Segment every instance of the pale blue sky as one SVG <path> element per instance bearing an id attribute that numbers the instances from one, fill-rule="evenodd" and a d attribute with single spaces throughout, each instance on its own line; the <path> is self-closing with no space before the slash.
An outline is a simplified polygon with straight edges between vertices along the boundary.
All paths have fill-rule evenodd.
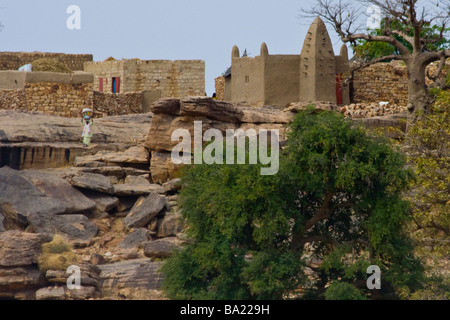
<path id="1" fill-rule="evenodd" d="M 209 96 L 214 92 L 214 78 L 224 72 L 231 63 L 231 50 L 234 45 L 238 45 L 242 52 L 246 48 L 251 56 L 259 55 L 261 42 L 267 42 L 270 54 L 299 54 L 309 26 L 311 22 L 299 18 L 299 10 L 310 6 L 313 0 L 171 0 L 48 0 L 0 0 L 0 20 L 5 27 L 0 33 L 0 51 L 35 51 L 94 54 L 94 61 L 100 61 L 112 56 L 118 59 L 126 58 L 182 60 L 187 59 L 201 59 L 206 61 L 206 91 Z M 68 5 L 78 5 L 81 9 L 81 30 L 69 30 L 66 26 L 66 21 L 69 16 L 66 12 Z M 328 28 L 337 54 L 342 44 L 332 29 Z"/>

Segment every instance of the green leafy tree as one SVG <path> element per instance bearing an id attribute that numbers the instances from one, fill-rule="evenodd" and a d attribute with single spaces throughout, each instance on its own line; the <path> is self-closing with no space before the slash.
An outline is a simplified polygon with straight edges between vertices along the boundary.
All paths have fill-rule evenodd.
<path id="1" fill-rule="evenodd" d="M 196 165 L 188 167 L 184 175 L 180 201 L 181 211 L 188 225 L 189 244 L 164 265 L 165 280 L 164 287 L 166 294 L 173 299 L 279 299 L 292 298 L 315 299 L 356 299 L 386 297 L 395 297 L 402 288 L 411 292 L 417 289 L 423 276 L 422 266 L 413 254 L 413 248 L 403 227 L 411 218 L 408 203 L 402 200 L 401 194 L 407 188 L 412 176 L 411 171 L 405 168 L 405 158 L 382 137 L 369 135 L 367 131 L 336 113 L 309 110 L 299 113 L 290 127 L 287 147 L 281 155 L 279 174 L 271 176 L 260 176 L 260 165 Z M 367 267 L 371 265 L 378 265 L 382 271 L 382 290 L 369 291 L 366 286 Z"/>
<path id="2" fill-rule="evenodd" d="M 450 234 L 450 164 L 449 160 L 450 156 L 450 91 L 437 90 L 436 94 L 437 100 L 432 109 L 433 112 L 427 115 L 420 121 L 412 127 L 408 134 L 405 146 L 409 153 L 410 162 L 415 168 L 417 177 L 412 189 L 411 196 L 414 212 L 414 220 L 416 227 L 423 233 L 434 239 L 438 238 L 442 240 L 446 253 L 450 249 L 445 240 Z"/>
<path id="3" fill-rule="evenodd" d="M 445 271 L 449 269 L 445 262 L 450 251 L 449 239 L 450 231 L 450 164 L 449 160 L 450 154 L 450 90 L 434 89 L 432 92 L 436 100 L 429 114 L 424 115 L 409 131 L 403 147 L 409 156 L 409 162 L 416 173 L 416 178 L 411 187 L 411 191 L 408 196 L 412 204 L 413 216 L 413 222 L 410 227 L 418 254 L 427 262 L 427 271 L 431 276 L 424 289 L 411 297 L 415 299 L 450 299 L 450 279 Z"/>
<path id="4" fill-rule="evenodd" d="M 360 39 L 351 44 L 356 56 L 364 61 L 368 62 L 388 56 L 397 55 L 401 55 L 401 52 L 393 45 L 387 42 L 372 42 L 364 39 Z M 425 52 L 443 51 L 450 48 L 450 41 L 445 37 L 441 37 L 441 32 L 445 34 L 450 31 L 450 27 L 443 30 L 436 25 L 426 24 L 421 31 L 421 38 L 426 39 L 434 39 L 437 41 L 430 41 L 421 49 Z M 393 21 L 391 27 L 412 38 L 414 35 L 414 31 L 405 24 L 398 21 Z M 382 36 L 385 29 L 387 20 L 384 18 L 381 22 L 381 27 L 377 29 L 368 31 L 369 36 Z M 413 50 L 413 46 L 401 36 L 397 34 L 393 34 L 394 38 L 408 48 L 411 53 Z"/>

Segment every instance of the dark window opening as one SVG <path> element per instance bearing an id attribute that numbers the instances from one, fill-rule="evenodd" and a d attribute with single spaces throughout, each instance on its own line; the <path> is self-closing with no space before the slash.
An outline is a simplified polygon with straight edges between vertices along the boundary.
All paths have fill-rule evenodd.
<path id="1" fill-rule="evenodd" d="M 112 93 L 120 93 L 120 77 L 113 77 L 112 80 Z"/>

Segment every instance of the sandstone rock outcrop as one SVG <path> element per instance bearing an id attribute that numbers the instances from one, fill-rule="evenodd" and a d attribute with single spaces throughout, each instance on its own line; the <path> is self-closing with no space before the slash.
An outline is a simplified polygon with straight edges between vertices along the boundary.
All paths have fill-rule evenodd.
<path id="1" fill-rule="evenodd" d="M 161 262 L 154 262 L 149 259 L 136 259 L 138 260 L 133 260 L 98 266 L 101 271 L 100 275 L 101 281 L 100 287 L 104 290 L 109 290 L 117 288 L 138 288 L 150 290 L 160 289 L 163 279 L 162 275 L 158 271 L 163 263 Z"/>
<path id="2" fill-rule="evenodd" d="M 80 188 L 89 190 L 96 191 L 108 194 L 114 194 L 114 187 L 111 182 L 111 180 L 104 176 L 105 175 L 90 173 L 81 172 L 69 180 L 72 185 Z"/>
<path id="3" fill-rule="evenodd" d="M 42 272 L 37 268 L 33 266 L 28 266 L 8 268 L 2 267 L 0 265 L 0 297 L 9 298 L 17 298 L 17 295 L 29 291 L 35 290 L 45 283 L 45 278 Z M 34 296 L 34 292 L 26 296 L 26 298 Z"/>
<path id="4" fill-rule="evenodd" d="M 171 257 L 176 250 L 180 250 L 181 246 L 176 240 L 174 241 L 168 238 L 159 240 L 152 241 L 148 241 L 143 244 L 144 253 L 146 257 L 153 258 L 166 258 Z"/>
<path id="5" fill-rule="evenodd" d="M 36 171 L 17 171 L 6 167 L 0 168 L 0 207 L 7 224 L 25 227 L 31 224 L 38 223 L 43 219 L 49 217 L 66 214 L 75 214 L 80 213 L 94 209 L 96 205 L 79 191 L 75 189 L 66 181 L 55 175 Z"/>
<path id="6" fill-rule="evenodd" d="M 118 248 L 124 249 L 128 249 L 139 248 L 141 247 L 143 243 L 145 243 L 151 239 L 151 236 L 149 230 L 143 228 L 139 228 L 130 233 L 118 246 Z"/>
<path id="7" fill-rule="evenodd" d="M 156 193 L 152 193 L 146 198 L 141 197 L 136 203 L 127 216 L 124 220 L 124 225 L 128 228 L 139 228 L 147 226 L 153 218 L 157 216 L 166 205 L 166 201 L 165 197 L 160 195 Z"/>
<path id="8" fill-rule="evenodd" d="M 50 241 L 52 239 L 47 235 L 28 233 L 17 231 L 7 231 L 0 234 L 0 267 L 14 267 L 27 266 L 37 264 L 39 255 L 41 252 L 41 245 L 46 242 Z"/>
<path id="9" fill-rule="evenodd" d="M 44 215 L 39 217 L 35 216 L 30 217 L 29 220 L 35 232 L 53 234 L 61 234 L 67 237 L 70 241 L 79 246 L 84 246 L 89 245 L 98 232 L 98 227 L 84 215 L 56 215 L 52 216 L 48 215 Z"/>
<path id="10" fill-rule="evenodd" d="M 38 269 L 37 264 L 42 244 L 51 240 L 51 237 L 45 235 L 28 233 L 17 231 L 5 231 L 0 234 L 0 297 L 9 298 L 32 298 L 35 290 L 45 283 L 45 278 L 42 272 Z"/>
<path id="11" fill-rule="evenodd" d="M 148 137 L 145 145 L 151 152 L 150 169 L 153 182 L 164 183 L 177 177 L 177 171 L 180 166 L 174 163 L 171 158 L 171 153 L 174 147 L 179 144 L 178 140 L 172 142 L 172 133 L 178 129 L 184 129 L 190 133 L 192 146 L 194 142 L 194 121 L 202 121 L 202 138 L 205 131 L 212 128 L 220 130 L 225 137 L 227 130 L 234 130 L 241 129 L 245 131 L 249 129 L 259 130 L 264 129 L 268 130 L 275 129 L 280 130 L 280 139 L 284 139 L 284 128 L 292 119 L 292 113 L 283 113 L 279 109 L 270 107 L 254 108 L 245 107 L 230 103 L 219 101 L 206 97 L 192 97 L 183 99 L 160 99 L 152 105 L 151 110 L 154 114 Z"/>
<path id="12" fill-rule="evenodd" d="M 129 147 L 145 142 L 153 114 L 146 114 L 110 117 L 94 120 L 92 144 L 90 148 L 83 148 L 81 140 L 82 126 L 80 119 L 55 117 L 36 112 L 32 113 L 6 110 L 0 110 L 0 148 L 4 152 L 0 152 L 0 166 L 9 166 L 15 169 L 41 169 L 63 167 L 73 162 L 76 157 L 89 154 L 97 153 L 101 151 L 124 151 Z"/>
<path id="13" fill-rule="evenodd" d="M 161 99 L 152 106 L 154 117 L 149 115 L 105 118 L 96 122 L 96 130 L 102 126 L 109 128 L 103 132 L 99 131 L 99 148 L 89 148 L 75 157 L 71 149 L 70 161 L 60 168 L 41 170 L 14 170 L 7 167 L 0 168 L 0 298 L 29 299 L 83 299 L 112 298 L 111 291 L 119 290 L 118 298 L 135 296 L 135 290 L 147 293 L 151 290 L 160 290 L 162 278 L 158 270 L 164 262 L 160 261 L 182 247 L 184 226 L 178 206 L 181 181 L 178 177 L 179 165 L 172 163 L 171 150 L 178 142 L 171 141 L 172 129 L 187 129 L 193 138 L 194 121 L 203 121 L 202 134 L 209 128 L 217 128 L 223 133 L 228 129 L 256 129 L 279 129 L 281 141 L 285 138 L 285 126 L 291 121 L 297 112 L 306 108 L 306 104 L 293 104 L 286 110 L 264 107 L 254 109 L 201 97 L 183 99 Z M 42 128 L 31 124 L 29 130 L 20 125 L 17 132 L 12 132 L 10 125 L 2 127 L 4 119 L 0 118 L 0 139 L 4 144 L 11 145 L 9 139 L 32 145 L 34 137 L 40 143 L 55 133 L 56 144 L 63 144 L 68 148 L 79 139 L 79 123 L 65 123 L 75 119 L 62 119 L 60 125 L 53 117 L 42 119 L 38 114 L 35 121 L 42 124 Z M 55 233 L 64 235 L 73 245 L 72 253 L 80 258 L 82 289 L 70 291 L 65 284 L 68 276 L 64 270 L 40 270 L 37 260 L 43 243 L 50 240 Z M 403 115 L 393 115 L 389 117 L 377 117 L 356 120 L 367 126 L 394 126 L 402 121 Z M 334 104 L 321 103 L 316 109 L 341 111 Z M 102 139 L 101 134 L 112 135 Z"/>
<path id="14" fill-rule="evenodd" d="M 81 143 L 82 124 L 79 118 L 64 118 L 51 116 L 36 112 L 30 113 L 4 110 L 0 110 L 0 143 L 64 143 Z M 92 143 L 135 145 L 146 140 L 148 131 L 151 124 L 152 114 L 148 114 L 130 115 L 107 117 L 100 119 L 94 119 L 94 136 L 92 139 Z"/>
<path id="15" fill-rule="evenodd" d="M 156 238 L 162 238 L 175 236 L 180 233 L 183 229 L 183 223 L 180 215 L 175 208 L 171 208 L 171 210 L 165 212 L 164 218 L 158 220 L 156 231 Z"/>
<path id="16" fill-rule="evenodd" d="M 113 196 L 99 192 L 85 191 L 83 193 L 91 200 L 96 204 L 96 206 L 95 210 L 98 212 L 108 212 L 114 209 L 119 205 L 120 201 L 120 199 L 114 196 Z"/>

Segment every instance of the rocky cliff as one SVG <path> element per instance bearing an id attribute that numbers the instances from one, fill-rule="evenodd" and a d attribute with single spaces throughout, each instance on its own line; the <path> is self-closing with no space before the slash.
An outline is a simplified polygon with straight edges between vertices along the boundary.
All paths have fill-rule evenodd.
<path id="1" fill-rule="evenodd" d="M 159 271 L 164 259 L 170 256 L 185 243 L 184 230 L 178 207 L 178 193 L 181 187 L 177 174 L 178 166 L 171 161 L 171 151 L 177 143 L 170 138 L 174 129 L 185 129 L 193 135 L 194 121 L 202 121 L 202 134 L 212 127 L 223 133 L 228 129 L 279 129 L 281 140 L 285 139 L 285 128 L 297 111 L 305 108 L 304 104 L 295 104 L 284 111 L 269 107 L 253 109 L 201 97 L 181 99 L 161 99 L 152 106 L 152 113 L 132 116 L 108 117 L 95 121 L 93 147 L 80 149 L 81 124 L 79 120 L 0 110 L 0 298 L 49 300 L 76 299 L 163 299 L 160 289 L 163 278 Z M 360 120 L 367 126 L 393 126 L 401 124 L 402 116 L 388 118 L 374 118 Z M 79 267 L 81 274 L 81 285 L 79 289 L 70 289 L 66 283 L 71 274 L 66 272 L 69 263 Z M 67 244 L 66 251 L 75 262 L 65 257 L 59 245 L 46 249 L 55 240 L 55 235 L 62 237 Z M 340 110 L 334 105 L 322 103 L 316 106 L 322 110 Z M 64 150 L 64 161 L 59 161 L 57 149 Z M 49 253 L 54 256 L 46 257 L 47 264 L 42 264 L 42 256 Z M 39 147 L 51 148 L 41 154 L 37 151 Z M 13 148 L 20 148 L 20 152 L 14 155 Z"/>

